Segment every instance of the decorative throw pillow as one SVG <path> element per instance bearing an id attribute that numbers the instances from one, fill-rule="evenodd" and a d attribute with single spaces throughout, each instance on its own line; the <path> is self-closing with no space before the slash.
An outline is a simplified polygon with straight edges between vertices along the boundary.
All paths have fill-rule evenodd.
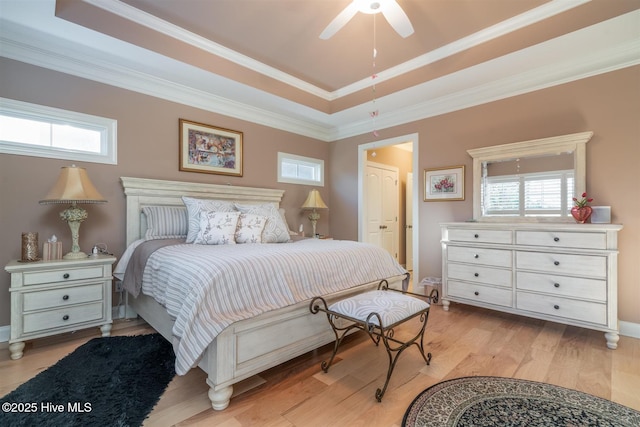
<path id="1" fill-rule="evenodd" d="M 199 231 L 194 241 L 195 244 L 214 245 L 235 244 L 235 234 L 240 212 L 211 212 L 201 212 L 199 227 Z"/>
<path id="2" fill-rule="evenodd" d="M 241 213 L 239 217 L 235 234 L 235 242 L 240 244 L 243 243 L 262 243 L 262 235 L 266 222 L 267 218 L 259 215 Z"/>
<path id="3" fill-rule="evenodd" d="M 262 235 L 262 243 L 277 243 L 288 242 L 290 238 L 288 227 L 281 217 L 276 206 L 269 203 L 258 205 L 247 205 L 235 204 L 236 209 L 245 214 L 252 214 L 266 217 L 267 219 Z"/>
<path id="4" fill-rule="evenodd" d="M 188 215 L 188 231 L 186 241 L 186 243 L 193 243 L 199 232 L 200 226 L 200 215 L 202 211 L 219 212 L 231 212 L 236 211 L 232 202 L 220 200 L 204 199 L 200 199 L 183 196 L 182 199 L 186 207 Z"/>
<path id="5" fill-rule="evenodd" d="M 142 210 L 146 218 L 147 228 L 145 234 L 145 239 L 182 238 L 186 238 L 188 230 L 187 210 L 183 207 L 159 206 L 145 207 Z"/>

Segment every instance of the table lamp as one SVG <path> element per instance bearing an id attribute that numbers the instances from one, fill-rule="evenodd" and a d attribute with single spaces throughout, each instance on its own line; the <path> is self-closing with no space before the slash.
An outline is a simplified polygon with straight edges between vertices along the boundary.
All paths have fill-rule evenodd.
<path id="1" fill-rule="evenodd" d="M 60 174 L 56 183 L 43 200 L 40 200 L 39 204 L 50 204 L 71 203 L 70 207 L 60 213 L 61 219 L 68 222 L 72 235 L 72 247 L 70 252 L 63 256 L 64 259 L 79 259 L 88 257 L 88 255 L 80 251 L 79 242 L 79 231 L 80 225 L 88 216 L 87 211 L 83 208 L 76 205 L 80 203 L 105 203 L 107 202 L 94 186 L 90 180 L 85 169 L 73 165 L 70 167 L 62 167 Z"/>
<path id="2" fill-rule="evenodd" d="M 308 217 L 311 222 L 313 230 L 313 237 L 317 237 L 316 230 L 316 225 L 321 215 L 315 209 L 328 209 L 327 205 L 323 201 L 318 190 L 313 189 L 310 192 L 306 200 L 302 206 L 302 209 L 307 210 L 312 209 L 312 211 Z"/>

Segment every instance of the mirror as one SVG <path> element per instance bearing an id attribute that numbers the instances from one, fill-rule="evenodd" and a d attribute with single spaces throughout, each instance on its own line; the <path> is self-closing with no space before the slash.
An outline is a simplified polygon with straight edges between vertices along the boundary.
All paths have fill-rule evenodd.
<path id="1" fill-rule="evenodd" d="M 469 150 L 467 151 L 473 157 L 473 199 L 474 221 L 522 221 L 538 222 L 542 221 L 567 222 L 572 221 L 569 213 L 574 195 L 584 193 L 586 186 L 586 143 L 591 139 L 593 131 Z"/>

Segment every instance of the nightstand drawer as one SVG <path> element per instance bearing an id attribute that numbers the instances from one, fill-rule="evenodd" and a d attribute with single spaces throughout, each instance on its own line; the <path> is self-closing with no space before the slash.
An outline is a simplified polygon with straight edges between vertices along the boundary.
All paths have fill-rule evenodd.
<path id="1" fill-rule="evenodd" d="M 23 272 L 23 285 L 34 285 L 50 283 L 99 278 L 103 278 L 103 268 L 100 266 L 90 266 L 88 267 L 59 269 L 43 271 L 27 272 Z"/>
<path id="2" fill-rule="evenodd" d="M 510 268 L 512 265 L 512 253 L 510 250 L 492 249 L 467 247 L 449 246 L 447 250 L 447 260 L 450 262 L 458 262 L 501 267 Z"/>
<path id="3" fill-rule="evenodd" d="M 512 304 L 512 290 L 472 284 L 455 282 L 456 281 L 447 281 L 447 296 L 457 297 L 475 301 L 510 307 Z"/>
<path id="4" fill-rule="evenodd" d="M 600 249 L 606 249 L 606 233 L 559 232 L 551 231 L 516 231 L 516 244 L 523 245 L 541 246 L 550 247 L 556 247 Z"/>
<path id="5" fill-rule="evenodd" d="M 512 284 L 512 270 L 500 269 L 486 267 L 475 265 L 449 263 L 447 271 L 448 278 L 483 283 L 511 288 Z"/>
<path id="6" fill-rule="evenodd" d="M 104 305 L 102 301 L 78 306 L 67 307 L 59 309 L 28 314 L 24 314 L 23 325 L 23 333 L 32 333 L 47 330 L 54 328 L 72 326 L 76 324 L 98 320 L 103 318 Z"/>
<path id="7" fill-rule="evenodd" d="M 101 301 L 103 298 L 103 289 L 104 285 L 101 283 L 94 284 L 35 292 L 25 292 L 23 296 L 23 311 L 29 311 L 61 307 L 93 301 Z"/>
<path id="8" fill-rule="evenodd" d="M 523 310 L 561 317 L 563 318 L 604 325 L 607 323 L 607 305 L 604 303 L 590 302 L 536 294 L 532 294 L 524 292 L 517 292 L 517 308 Z"/>

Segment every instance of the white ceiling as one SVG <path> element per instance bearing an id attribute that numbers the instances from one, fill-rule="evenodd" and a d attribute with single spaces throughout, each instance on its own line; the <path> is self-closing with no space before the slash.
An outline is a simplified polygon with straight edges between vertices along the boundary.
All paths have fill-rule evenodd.
<path id="1" fill-rule="evenodd" d="M 376 61 L 373 67 L 373 16 L 358 14 L 328 42 L 318 39 L 319 32 L 348 4 L 350 0 L 57 0 L 0 0 L 0 55 L 17 60 L 326 141 L 331 141 L 397 125 L 631 66 L 640 63 L 640 0 L 398 0 L 417 31 L 406 39 L 400 38 L 380 16 L 376 18 Z M 380 111 L 374 125 L 369 113 Z"/>

